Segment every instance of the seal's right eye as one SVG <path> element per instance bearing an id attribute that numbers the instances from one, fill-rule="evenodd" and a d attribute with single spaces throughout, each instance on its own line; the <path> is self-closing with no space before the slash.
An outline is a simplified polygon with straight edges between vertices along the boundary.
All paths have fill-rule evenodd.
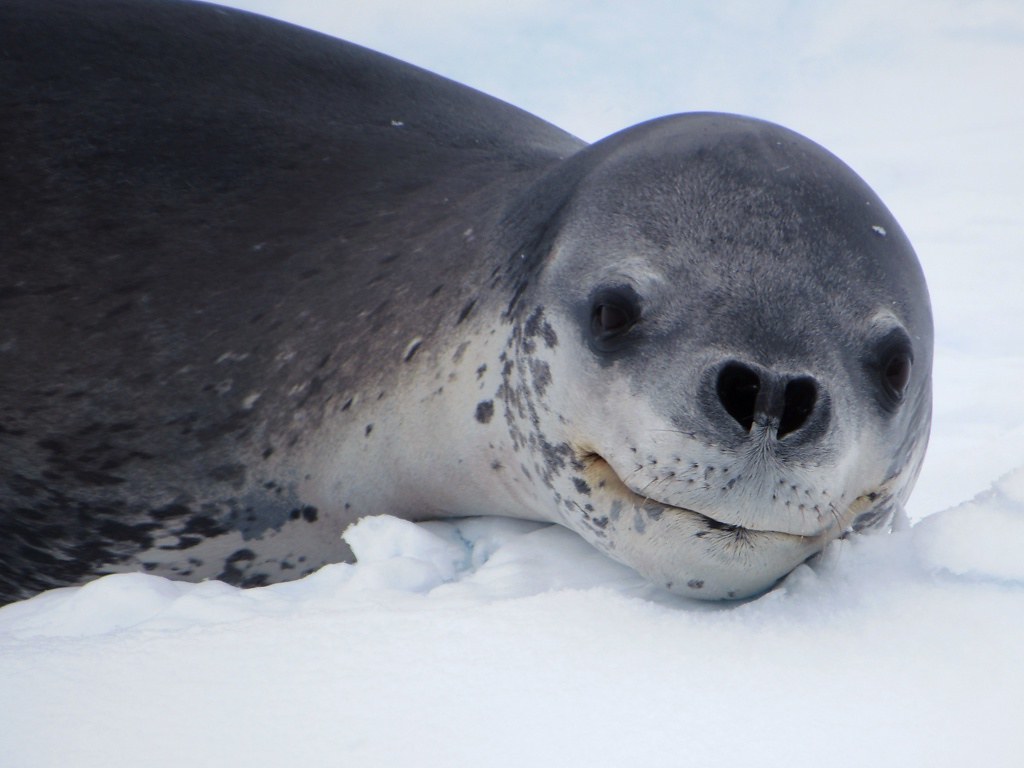
<path id="1" fill-rule="evenodd" d="M 640 304 L 639 297 L 630 285 L 602 288 L 594 294 L 591 304 L 591 335 L 596 346 L 603 351 L 607 351 L 615 347 L 622 338 L 640 320 Z"/>

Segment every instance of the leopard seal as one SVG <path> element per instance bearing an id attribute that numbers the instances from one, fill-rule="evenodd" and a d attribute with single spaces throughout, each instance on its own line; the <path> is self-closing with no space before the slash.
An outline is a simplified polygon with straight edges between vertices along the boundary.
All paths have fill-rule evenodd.
<path id="1" fill-rule="evenodd" d="M 913 249 L 887 208 L 853 171 L 818 145 L 777 125 L 734 115 L 695 113 L 650 120 L 590 145 L 501 101 L 366 49 L 256 15 L 180 0 L 9 0 L 0 7 L 0 254 L 0 598 L 9 601 L 107 573 L 137 570 L 183 579 L 217 578 L 248 587 L 289 579 L 350 555 L 339 535 L 361 516 L 387 513 L 413 519 L 490 513 L 560 523 L 668 590 L 703 598 L 742 598 L 763 592 L 839 535 L 886 525 L 910 493 L 923 457 L 930 423 L 932 326 L 926 285 Z"/>

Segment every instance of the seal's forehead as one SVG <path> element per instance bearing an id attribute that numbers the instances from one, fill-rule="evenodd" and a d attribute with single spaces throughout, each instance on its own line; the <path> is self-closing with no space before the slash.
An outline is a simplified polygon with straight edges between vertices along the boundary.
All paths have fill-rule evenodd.
<path id="1" fill-rule="evenodd" d="M 857 176 L 840 160 L 818 144 L 792 130 L 763 120 L 735 115 L 712 113 L 691 113 L 665 117 L 637 125 L 610 136 L 591 147 L 601 164 L 610 169 L 628 165 L 645 166 L 650 170 L 670 173 L 681 165 L 689 167 L 705 158 L 716 167 L 734 172 L 746 172 L 747 181 L 758 175 L 789 171 L 795 173 L 809 171 L 835 177 L 849 176 L 852 181 Z"/>
<path id="2" fill-rule="evenodd" d="M 927 292 L 914 250 L 890 212 L 862 179 L 829 152 L 792 131 L 757 120 L 721 115 L 676 116 L 639 126 L 594 145 L 590 168 L 577 187 L 559 227 L 554 270 L 572 276 L 573 285 L 620 277 L 645 297 L 682 292 L 702 304 L 754 315 L 800 305 L 817 307 L 813 323 L 824 325 L 829 315 L 845 326 L 863 324 L 884 307 L 903 324 L 930 333 Z"/>
<path id="3" fill-rule="evenodd" d="M 570 215 L 565 223 L 580 237 L 598 239 L 644 241 L 655 250 L 671 251 L 683 246 L 701 251 L 701 263 L 717 252 L 730 259 L 772 254 L 777 258 L 803 260 L 813 252 L 850 255 L 843 260 L 852 276 L 864 270 L 866 261 L 917 262 L 894 217 L 865 182 L 845 164 L 817 144 L 785 128 L 761 121 L 729 115 L 697 114 L 670 117 L 637 126 L 603 140 L 587 150 L 589 165 L 570 200 Z"/>
<path id="4" fill-rule="evenodd" d="M 860 208 L 874 207 L 881 216 L 888 213 L 872 190 L 844 163 L 815 143 L 785 128 L 761 121 L 726 115 L 684 115 L 655 121 L 624 131 L 594 145 L 592 164 L 578 189 L 578 204 L 607 215 L 653 222 L 652 234 L 674 221 L 688 228 L 728 227 L 730 232 L 752 230 L 752 225 L 771 223 L 767 230 L 776 231 L 779 222 L 802 221 L 823 226 Z"/>

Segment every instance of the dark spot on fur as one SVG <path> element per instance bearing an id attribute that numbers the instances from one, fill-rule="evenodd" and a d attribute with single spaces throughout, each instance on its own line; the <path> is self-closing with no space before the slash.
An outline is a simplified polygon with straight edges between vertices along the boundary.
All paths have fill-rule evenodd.
<path id="1" fill-rule="evenodd" d="M 494 414 L 494 406 L 493 401 L 489 400 L 478 402 L 475 413 L 475 417 L 477 421 L 483 424 L 489 423 Z"/>
<path id="2" fill-rule="evenodd" d="M 704 581 L 699 579 L 693 579 L 687 582 L 687 586 L 693 589 L 702 589 L 704 585 Z"/>
<path id="3" fill-rule="evenodd" d="M 371 433 L 374 425 L 371 423 L 372 424 L 368 424 L 365 428 L 364 436 L 368 437 Z"/>
<path id="4" fill-rule="evenodd" d="M 180 503 L 173 503 L 165 506 L 151 510 L 149 514 L 152 519 L 160 521 L 178 519 L 183 519 L 192 514 L 192 510 L 184 504 Z"/>
<path id="5" fill-rule="evenodd" d="M 128 524 L 115 520 L 105 520 L 98 528 L 98 532 L 101 538 L 121 542 L 132 542 L 147 550 L 153 546 L 152 532 L 160 529 L 161 525 L 154 523 L 144 523 Z"/>
<path id="6" fill-rule="evenodd" d="M 208 474 L 214 480 L 231 484 L 233 488 L 240 489 L 244 484 L 246 476 L 246 469 L 244 465 L 240 464 L 229 464 L 216 467 L 210 470 Z"/>
<path id="7" fill-rule="evenodd" d="M 610 509 L 610 519 L 613 521 L 617 521 L 621 515 L 623 505 L 621 501 L 616 500 L 612 502 Z"/>
<path id="8" fill-rule="evenodd" d="M 168 545 L 162 546 L 158 549 L 165 550 L 184 550 L 196 546 L 204 541 L 203 537 L 195 536 L 189 536 L 180 536 L 177 542 L 173 545 Z"/>
<path id="9" fill-rule="evenodd" d="M 263 587 L 269 583 L 269 578 L 267 574 L 263 573 L 254 573 L 256 574 L 247 575 L 245 578 L 238 582 L 238 586 L 245 588 Z"/>
<path id="10" fill-rule="evenodd" d="M 244 574 L 246 570 L 257 557 L 252 550 L 244 548 L 236 551 L 226 558 L 223 572 L 216 577 L 220 580 L 239 586 L 261 586 L 260 579 L 265 581 L 265 577 L 259 574 L 249 575 Z"/>
<path id="11" fill-rule="evenodd" d="M 544 318 L 544 312 L 543 307 L 537 306 L 532 313 L 527 319 L 524 325 L 523 330 L 524 335 L 529 338 L 535 337 L 541 334 L 541 329 Z"/>
<path id="12" fill-rule="evenodd" d="M 498 471 L 502 469 L 503 465 L 497 460 L 493 460 L 490 465 L 492 470 Z"/>
<path id="13" fill-rule="evenodd" d="M 466 319 L 473 309 L 477 300 L 472 299 L 461 310 L 457 320 L 456 325 L 460 324 Z"/>
<path id="14" fill-rule="evenodd" d="M 342 412 L 349 410 L 353 402 L 353 398 L 349 398 L 344 404 L 341 409 Z"/>
<path id="15" fill-rule="evenodd" d="M 529 340 L 540 338 L 548 349 L 556 347 L 558 340 L 557 335 L 552 326 L 545 320 L 543 307 L 538 306 L 526 321 L 523 328 L 524 339 Z M 536 345 L 532 341 L 524 344 L 524 349 L 531 354 Z"/>
<path id="16" fill-rule="evenodd" d="M 191 533 L 208 538 L 222 534 L 226 532 L 226 528 L 211 517 L 207 515 L 196 515 L 187 521 L 181 533 Z"/>
<path id="17" fill-rule="evenodd" d="M 552 379 L 548 363 L 542 360 L 530 359 L 530 366 L 533 388 L 539 396 L 543 396 Z"/>
<path id="18" fill-rule="evenodd" d="M 482 364 L 476 371 L 477 380 L 480 380 L 485 372 L 487 371 L 487 364 Z"/>
<path id="19" fill-rule="evenodd" d="M 591 488 L 587 482 L 583 478 L 577 477 L 573 477 L 572 480 L 577 491 L 581 494 L 590 495 L 591 491 Z"/>

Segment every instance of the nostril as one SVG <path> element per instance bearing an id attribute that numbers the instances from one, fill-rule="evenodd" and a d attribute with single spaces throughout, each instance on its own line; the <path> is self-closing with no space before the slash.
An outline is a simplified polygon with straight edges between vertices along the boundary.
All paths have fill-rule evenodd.
<path id="1" fill-rule="evenodd" d="M 784 405 L 778 428 L 777 436 L 780 440 L 785 436 L 799 429 L 807 420 L 813 411 L 817 401 L 817 387 L 813 379 L 806 377 L 794 378 L 786 384 L 784 395 Z"/>
<path id="2" fill-rule="evenodd" d="M 760 368 L 733 360 L 719 368 L 716 380 L 716 393 L 721 405 L 731 418 L 747 432 L 751 431 L 755 423 L 775 424 L 776 439 L 780 440 L 804 427 L 819 407 L 820 394 L 818 383 L 810 376 L 780 376 Z"/>
<path id="3" fill-rule="evenodd" d="M 761 381 L 756 371 L 740 363 L 729 363 L 722 368 L 718 376 L 716 389 L 719 400 L 732 418 L 748 431 L 752 428 L 756 411 L 758 397 L 761 387 Z"/>

